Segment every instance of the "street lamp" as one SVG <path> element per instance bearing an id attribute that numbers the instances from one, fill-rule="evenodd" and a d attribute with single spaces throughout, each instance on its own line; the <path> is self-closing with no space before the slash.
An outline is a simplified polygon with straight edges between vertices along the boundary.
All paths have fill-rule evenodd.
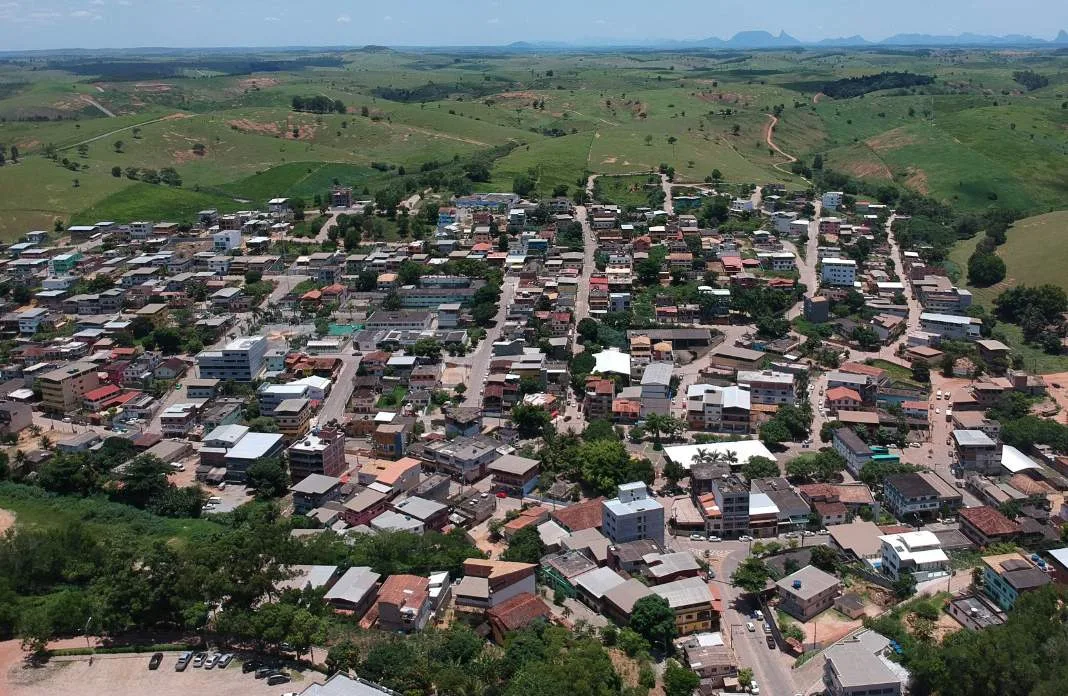
<path id="1" fill-rule="evenodd" d="M 85 637 L 87 644 L 87 648 L 91 649 L 89 637 L 89 627 L 94 617 L 89 616 L 86 622 L 84 630 Z"/>

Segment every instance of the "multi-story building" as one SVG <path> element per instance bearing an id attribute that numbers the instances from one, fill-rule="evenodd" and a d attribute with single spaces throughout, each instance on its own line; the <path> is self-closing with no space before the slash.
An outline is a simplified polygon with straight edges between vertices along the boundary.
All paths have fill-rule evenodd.
<path id="1" fill-rule="evenodd" d="M 1038 589 L 1052 582 L 1050 576 L 1019 552 L 983 557 L 983 592 L 1006 611 L 1010 611 L 1021 594 Z"/>
<path id="2" fill-rule="evenodd" d="M 882 572 L 895 580 L 909 573 L 919 582 L 946 576 L 949 572 L 950 564 L 948 557 L 941 547 L 941 542 L 933 532 L 919 531 L 880 536 L 881 566 Z"/>
<path id="3" fill-rule="evenodd" d="M 991 439 L 987 434 L 980 430 L 953 430 L 952 435 L 955 457 L 960 467 L 966 470 L 989 474 L 997 474 L 1001 465 L 1001 449 L 997 442 Z"/>
<path id="4" fill-rule="evenodd" d="M 584 404 L 585 414 L 587 421 L 601 419 L 612 419 L 612 405 L 615 394 L 615 384 L 613 380 L 592 377 L 587 380 Z"/>
<path id="5" fill-rule="evenodd" d="M 457 607 L 483 610 L 495 607 L 517 595 L 524 593 L 536 594 L 535 573 L 538 567 L 534 564 L 480 559 L 468 559 L 463 562 L 464 576 L 455 588 L 454 595 Z"/>
<path id="6" fill-rule="evenodd" d="M 757 371 L 742 370 L 737 373 L 737 380 L 739 387 L 749 390 L 752 403 L 772 405 L 795 405 L 796 399 L 793 374 L 778 372 L 769 370 Z"/>
<path id="7" fill-rule="evenodd" d="M 286 399 L 275 408 L 272 415 L 278 426 L 279 432 L 291 441 L 304 437 L 310 429 L 310 421 L 312 414 L 312 405 L 308 399 Z"/>
<path id="8" fill-rule="evenodd" d="M 670 386 L 673 368 L 672 363 L 650 363 L 644 370 L 641 381 L 641 416 L 644 417 L 651 413 L 666 415 L 670 414 L 671 396 Z"/>
<path id="9" fill-rule="evenodd" d="M 161 431 L 164 437 L 184 437 L 195 425 L 198 412 L 197 404 L 190 403 L 179 403 L 167 407 L 161 414 Z"/>
<path id="10" fill-rule="evenodd" d="M 602 527 L 604 534 L 614 542 L 619 543 L 641 539 L 651 539 L 662 545 L 664 540 L 664 508 L 650 493 L 645 483 L 639 481 L 619 485 L 617 498 L 602 501 Z"/>
<path id="11" fill-rule="evenodd" d="M 821 282 L 825 285 L 847 287 L 852 287 L 856 279 L 856 261 L 851 259 L 830 258 L 826 258 L 821 261 Z"/>
<path id="12" fill-rule="evenodd" d="M 309 434 L 292 445 L 288 450 L 289 465 L 292 481 L 297 482 L 313 474 L 318 474 L 331 477 L 339 477 L 347 469 L 344 453 L 345 439 L 343 431 L 331 428 L 323 428 L 317 432 Z"/>
<path id="13" fill-rule="evenodd" d="M 920 314 L 920 327 L 922 331 L 953 340 L 972 340 L 980 338 L 981 320 L 977 318 L 956 315 L 925 312 Z"/>
<path id="14" fill-rule="evenodd" d="M 425 626 L 432 612 L 428 578 L 412 575 L 398 574 L 389 576 L 379 589 L 377 603 L 379 628 L 385 631 L 407 633 L 420 630 Z"/>
<path id="15" fill-rule="evenodd" d="M 823 208 L 834 211 L 841 205 L 844 193 L 840 191 L 829 191 L 822 194 L 821 199 L 821 203 Z"/>
<path id="16" fill-rule="evenodd" d="M 751 403 L 750 392 L 735 386 L 723 387 L 704 384 L 694 384 L 687 389 L 687 421 L 690 428 L 696 430 L 742 434 L 748 433 L 750 428 Z"/>
<path id="17" fill-rule="evenodd" d="M 940 504 L 940 493 L 924 477 L 916 473 L 907 473 L 885 477 L 884 483 L 884 499 L 891 512 L 899 519 L 912 515 L 923 518 L 929 517 L 939 512 Z"/>
<path id="18" fill-rule="evenodd" d="M 214 378 L 239 382 L 250 382 L 262 372 L 267 346 L 267 339 L 262 336 L 252 336 L 233 340 L 220 350 L 204 350 L 196 356 L 200 378 Z"/>
<path id="19" fill-rule="evenodd" d="M 872 460 L 873 453 L 869 446 L 852 430 L 848 428 L 839 428 L 834 431 L 832 437 L 832 448 L 845 458 L 848 470 L 855 476 L 859 476 L 860 471 L 864 465 Z"/>
<path id="20" fill-rule="evenodd" d="M 841 587 L 836 577 L 813 566 L 808 565 L 776 582 L 780 603 L 779 608 L 802 622 L 806 622 L 833 606 L 835 600 L 840 593 Z"/>
<path id="21" fill-rule="evenodd" d="M 711 481 L 711 493 L 714 503 L 714 509 L 705 504 L 706 529 L 708 533 L 728 538 L 733 538 L 750 533 L 750 490 L 747 483 L 735 475 L 725 475 Z"/>
<path id="22" fill-rule="evenodd" d="M 876 655 L 857 639 L 851 639 L 840 643 L 833 645 L 824 652 L 824 664 L 823 681 L 830 696 L 902 696 L 902 680 Z"/>
<path id="23" fill-rule="evenodd" d="M 988 506 L 977 506 L 959 509 L 958 514 L 960 521 L 960 531 L 978 546 L 987 546 L 993 543 L 1009 541 L 1020 532 L 1020 526 L 1015 522 L 1009 519 L 996 508 Z"/>
<path id="24" fill-rule="evenodd" d="M 687 635 L 693 633 L 714 631 L 718 626 L 718 616 L 714 606 L 715 600 L 705 580 L 698 577 L 688 577 L 658 585 L 651 588 L 652 593 L 665 599 L 675 614 L 676 620 L 676 630 L 679 635 Z"/>
<path id="25" fill-rule="evenodd" d="M 41 392 L 41 406 L 43 410 L 54 413 L 64 413 L 76 411 L 82 405 L 84 394 L 100 386 L 96 365 L 85 362 L 74 362 L 41 375 L 37 379 L 36 386 Z"/>

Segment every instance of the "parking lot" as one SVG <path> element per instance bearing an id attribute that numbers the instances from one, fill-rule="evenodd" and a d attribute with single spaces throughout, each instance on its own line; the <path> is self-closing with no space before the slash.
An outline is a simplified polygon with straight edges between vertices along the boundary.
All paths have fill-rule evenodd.
<path id="1" fill-rule="evenodd" d="M 300 691 L 314 680 L 290 671 L 293 681 L 279 686 L 268 686 L 264 679 L 256 680 L 252 674 L 242 674 L 240 663 L 235 660 L 225 669 L 206 670 L 189 667 L 183 672 L 175 672 L 174 667 L 179 652 L 167 652 L 158 670 L 148 670 L 149 654 L 96 655 L 91 666 L 86 656 L 55 658 L 42 668 L 23 668 L 21 662 L 11 667 L 5 682 L 0 680 L 0 691 L 6 696 L 144 696 L 186 696 L 190 694 L 227 694 L 235 696 L 279 695 L 285 692 Z"/>

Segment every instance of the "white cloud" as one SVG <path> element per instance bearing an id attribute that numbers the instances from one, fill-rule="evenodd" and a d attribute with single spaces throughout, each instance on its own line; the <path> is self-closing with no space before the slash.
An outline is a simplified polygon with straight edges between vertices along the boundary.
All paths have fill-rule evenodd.
<path id="1" fill-rule="evenodd" d="M 277 22 L 281 21 L 279 17 L 272 16 L 268 16 L 263 18 L 263 21 L 268 22 Z"/>
<path id="2" fill-rule="evenodd" d="M 345 14 L 337 16 L 336 23 L 351 23 L 351 17 Z"/>
<path id="3" fill-rule="evenodd" d="M 594 21 L 594 24 L 601 25 L 607 24 L 606 20 L 602 19 L 598 19 Z"/>
<path id="4" fill-rule="evenodd" d="M 389 22 L 393 20 L 392 16 L 388 15 L 387 15 L 383 17 L 383 21 Z"/>
<path id="5" fill-rule="evenodd" d="M 487 24 L 499 24 L 500 21 L 499 18 L 492 18 L 487 20 Z"/>
<path id="6" fill-rule="evenodd" d="M 105 4 L 104 0 L 90 0 L 89 4 L 93 6 L 101 6 L 105 5 Z"/>
<path id="7" fill-rule="evenodd" d="M 77 18 L 85 18 L 89 17 L 93 14 L 86 10 L 75 10 L 70 13 L 70 17 Z"/>

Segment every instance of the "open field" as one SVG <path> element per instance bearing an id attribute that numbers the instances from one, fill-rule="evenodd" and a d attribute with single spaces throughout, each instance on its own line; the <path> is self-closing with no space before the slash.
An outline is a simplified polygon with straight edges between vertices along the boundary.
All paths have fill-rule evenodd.
<path id="1" fill-rule="evenodd" d="M 131 215 L 180 221 L 199 207 L 250 207 L 278 195 L 311 197 L 338 181 L 371 194 L 430 163 L 485 155 L 489 173 L 468 183 L 476 190 L 508 190 L 517 176 L 530 176 L 542 195 L 566 184 L 571 193 L 588 174 L 633 175 L 672 165 L 680 182 L 701 181 L 717 168 L 729 184 L 780 182 L 803 189 L 807 182 L 788 172 L 787 158 L 768 149 L 763 136 L 771 112 L 778 114 L 774 138 L 781 150 L 808 163 L 820 152 L 829 167 L 873 182 L 915 189 L 963 209 L 982 209 L 994 204 L 1040 214 L 1068 200 L 1068 132 L 1063 57 L 1040 51 L 958 50 L 951 55 L 909 50 L 761 51 L 538 54 L 501 52 L 444 54 L 359 51 L 262 56 L 285 65 L 270 72 L 245 72 L 219 57 L 175 71 L 162 58 L 146 57 L 134 73 L 106 61 L 82 66 L 77 59 L 43 61 L 31 71 L 14 63 L 0 66 L 0 144 L 19 148 L 21 164 L 0 168 L 0 238 L 13 238 L 35 228 Z M 814 98 L 828 81 L 902 70 L 935 76 L 935 83 L 921 87 L 876 91 L 855 98 Z M 126 170 L 174 168 L 183 180 L 181 191 L 152 191 L 126 176 Z M 299 113 L 292 110 L 292 98 L 319 94 L 344 103 L 345 113 Z M 1051 77 L 1050 86 L 1027 93 L 1011 77 L 1021 65 Z M 41 159 L 50 144 L 72 163 L 66 168 Z"/>

